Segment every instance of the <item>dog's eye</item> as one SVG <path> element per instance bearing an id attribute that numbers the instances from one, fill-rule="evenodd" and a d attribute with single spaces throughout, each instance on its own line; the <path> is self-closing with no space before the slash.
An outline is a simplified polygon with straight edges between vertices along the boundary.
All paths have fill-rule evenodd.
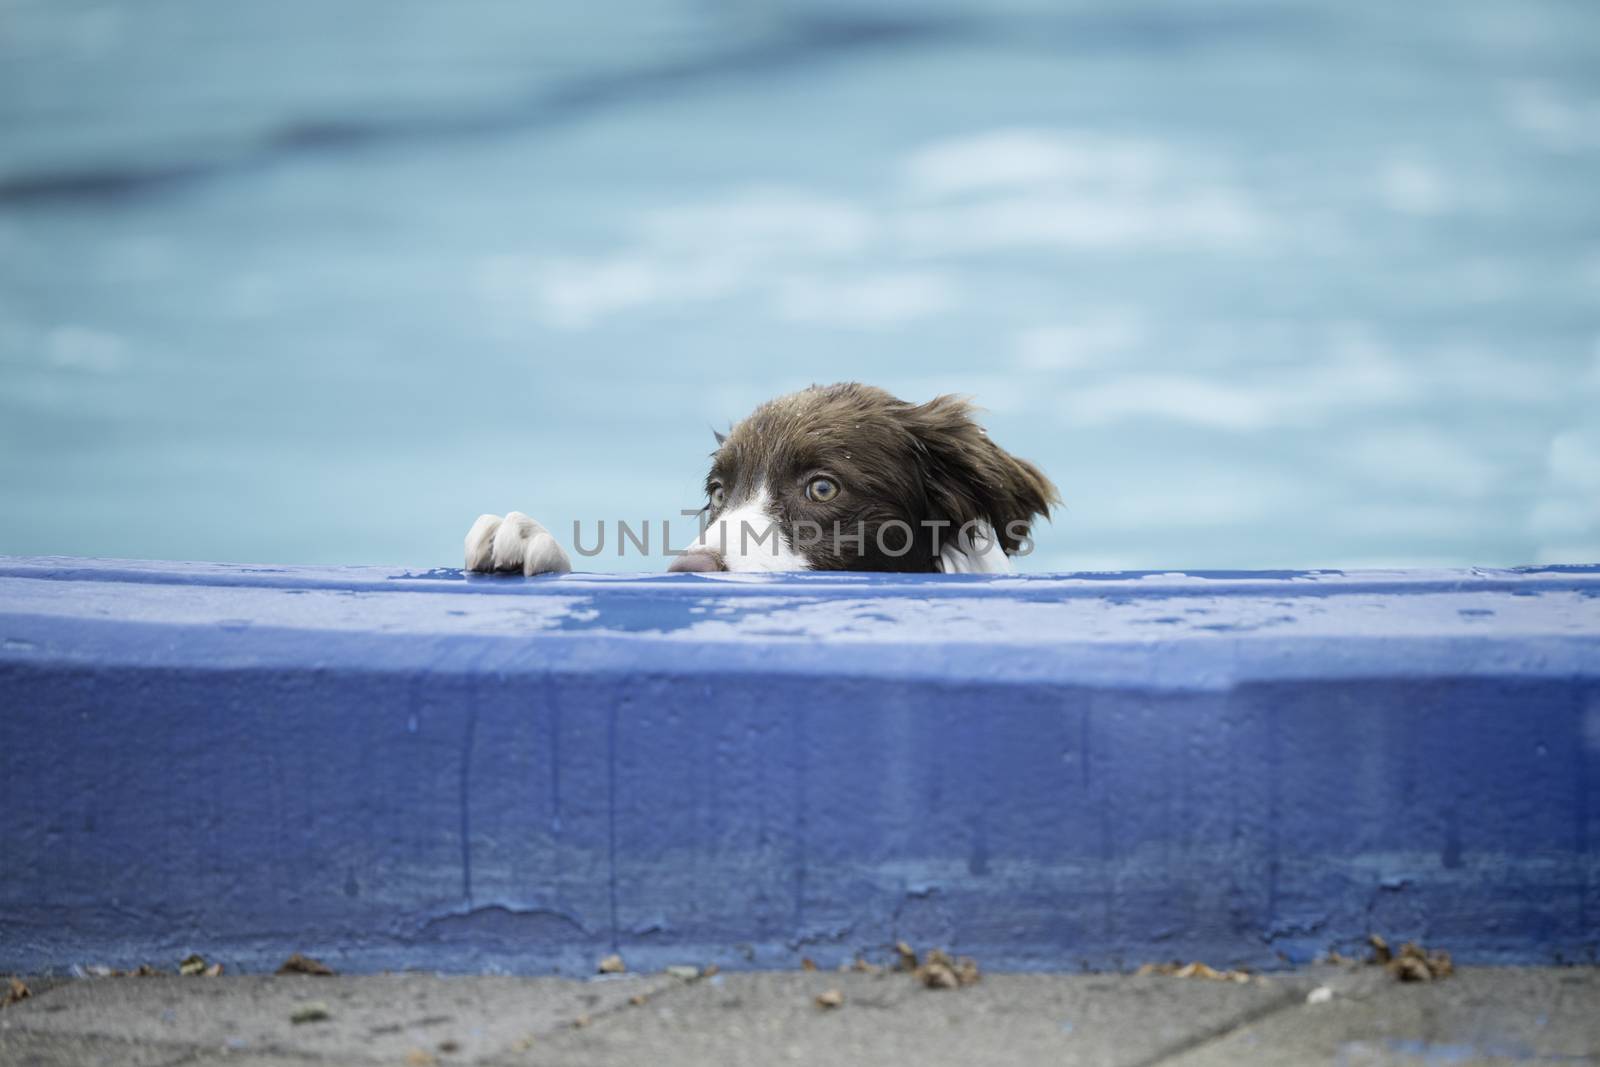
<path id="1" fill-rule="evenodd" d="M 830 478 L 820 477 L 812 480 L 806 487 L 806 496 L 814 502 L 825 503 L 835 498 L 839 492 L 838 484 Z"/>
<path id="2" fill-rule="evenodd" d="M 721 509 L 725 501 L 725 491 L 723 486 L 719 484 L 712 485 L 710 496 L 710 505 L 713 510 Z"/>

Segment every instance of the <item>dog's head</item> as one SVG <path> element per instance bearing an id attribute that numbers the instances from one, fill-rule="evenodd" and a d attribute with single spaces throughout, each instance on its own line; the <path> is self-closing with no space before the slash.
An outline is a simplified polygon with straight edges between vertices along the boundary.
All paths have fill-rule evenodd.
<path id="1" fill-rule="evenodd" d="M 972 419 L 972 407 L 962 399 L 944 395 L 919 406 L 904 402 L 877 388 L 854 383 L 814 387 L 765 403 L 719 440 L 706 481 L 707 504 L 702 535 L 669 569 L 681 571 L 829 570 L 938 571 L 941 551 L 956 545 L 986 547 L 986 537 L 1010 555 L 1028 538 L 1032 521 L 1060 501 L 1054 486 L 1036 467 L 998 448 Z"/>

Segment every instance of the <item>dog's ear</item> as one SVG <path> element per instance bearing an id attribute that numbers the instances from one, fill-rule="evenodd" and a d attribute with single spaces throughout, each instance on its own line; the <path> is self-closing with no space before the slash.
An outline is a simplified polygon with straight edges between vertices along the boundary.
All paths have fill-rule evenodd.
<path id="1" fill-rule="evenodd" d="M 727 439 L 726 435 L 718 431 L 713 428 L 713 434 L 717 444 L 720 447 Z"/>
<path id="2" fill-rule="evenodd" d="M 996 446 L 973 418 L 973 406 L 961 397 L 945 395 L 911 408 L 905 417 L 925 462 L 925 488 L 936 518 L 951 521 L 953 530 L 974 519 L 987 522 L 1008 554 L 1016 551 L 1037 516 L 1049 517 L 1050 507 L 1061 502 L 1056 487 L 1038 468 Z"/>

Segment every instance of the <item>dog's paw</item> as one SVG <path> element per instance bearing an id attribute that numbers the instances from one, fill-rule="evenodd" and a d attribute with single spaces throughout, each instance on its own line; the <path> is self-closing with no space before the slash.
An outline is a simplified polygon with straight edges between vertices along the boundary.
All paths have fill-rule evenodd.
<path id="1" fill-rule="evenodd" d="M 490 514 L 481 514 L 465 537 L 465 566 L 468 571 L 477 572 L 520 573 L 526 576 L 570 572 L 572 568 L 568 554 L 541 524 L 520 512 L 511 512 L 503 518 Z"/>

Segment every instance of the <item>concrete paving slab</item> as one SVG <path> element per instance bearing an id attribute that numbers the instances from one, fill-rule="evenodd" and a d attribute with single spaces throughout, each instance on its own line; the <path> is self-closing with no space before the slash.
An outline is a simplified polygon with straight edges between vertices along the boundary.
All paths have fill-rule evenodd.
<path id="1" fill-rule="evenodd" d="M 1373 968 L 1327 982 L 1334 995 L 1325 1002 L 1267 1016 L 1176 1057 L 1162 1067 L 1278 1067 L 1287 1063 L 1437 1067 L 1443 1064 L 1591 1064 L 1600 1062 L 1600 969 L 1462 969 L 1444 982 L 1399 984 Z"/>
<path id="2" fill-rule="evenodd" d="M 370 1061 L 357 1061 L 341 1058 L 310 1057 L 288 1054 L 254 1054 L 214 1053 L 200 1052 L 176 1067 L 342 1067 L 346 1064 L 365 1063 Z M 431 1065 L 447 1062 L 437 1058 L 429 1059 L 425 1053 L 417 1053 L 422 1058 L 410 1057 L 402 1059 L 379 1059 L 380 1063 L 395 1064 L 399 1067 L 415 1067 L 419 1065 Z"/>
<path id="3" fill-rule="evenodd" d="M 405 974 L 333 979 L 265 977 L 94 979 L 61 984 L 0 1012 L 0 1064 L 4 1067 L 326 1067 L 371 1064 L 501 1067 L 658 1066 L 804 1062 L 848 1064 L 908 1061 L 926 1067 L 1049 1063 L 1142 1067 L 1365 1065 L 1575 1064 L 1600 1061 L 1600 969 L 1464 969 L 1442 983 L 1398 984 L 1378 968 L 1315 968 L 1240 984 L 1165 976 L 992 974 L 973 986 L 947 992 L 924 989 L 910 975 L 823 972 L 726 974 L 690 983 L 662 976 L 591 980 Z M 289 1014 L 313 999 L 328 1006 L 328 1021 L 295 1025 Z M 830 989 L 842 994 L 838 1008 L 820 1008 L 815 997 Z M 1321 1002 L 1307 1003 L 1309 991 L 1327 989 Z"/>
<path id="4" fill-rule="evenodd" d="M 64 985 L 8 1008 L 3 1019 L 10 1032 L 179 1045 L 236 1059 L 245 1054 L 324 1056 L 343 1062 L 399 1062 L 423 1055 L 470 1062 L 571 1025 L 580 1015 L 596 1018 L 627 1004 L 631 996 L 651 994 L 679 983 L 676 978 L 625 975 L 593 981 L 485 976 L 463 977 L 406 974 L 355 977 L 247 976 L 213 978 L 152 977 L 91 979 Z M 294 1014 L 312 1005 L 326 1006 L 326 1020 L 294 1023 Z"/>
<path id="5" fill-rule="evenodd" d="M 990 975 L 975 985 L 956 990 L 929 990 L 904 972 L 873 975 L 818 972 L 742 974 L 707 981 L 579 1029 L 559 1033 L 497 1063 L 559 1067 L 596 1064 L 704 1065 L 776 1062 L 961 1064 L 1000 1067 L 1011 1064 L 1090 1063 L 1130 1067 L 1150 1063 L 1249 1019 L 1304 1001 L 1298 984 L 1273 980 L 1238 983 L 1099 975 Z M 832 988 L 844 995 L 841 1007 L 820 1008 L 814 998 Z"/>
<path id="6" fill-rule="evenodd" d="M 11 1027 L 9 1018 L 0 1017 L 0 1065 L 7 1067 L 172 1067 L 180 1063 L 188 1064 L 195 1054 L 193 1049 L 183 1045 L 152 1042 L 139 1042 L 107 1037 L 22 1030 Z"/>

